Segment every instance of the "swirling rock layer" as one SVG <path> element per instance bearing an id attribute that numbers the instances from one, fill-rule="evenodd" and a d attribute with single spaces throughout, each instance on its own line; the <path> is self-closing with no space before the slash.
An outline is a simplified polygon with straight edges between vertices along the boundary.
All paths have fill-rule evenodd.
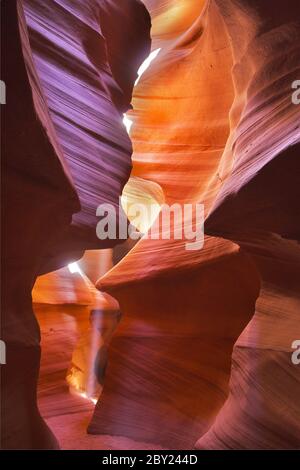
<path id="1" fill-rule="evenodd" d="M 139 295 L 151 306 L 152 319 L 159 311 L 159 324 L 152 333 L 153 349 L 145 375 L 151 376 L 156 388 L 150 395 L 154 403 L 142 429 L 134 430 L 139 415 L 144 416 L 139 404 L 148 402 L 149 384 L 139 391 L 140 400 L 125 405 L 121 399 L 125 386 L 108 379 L 108 393 L 104 392 L 104 402 L 122 403 L 120 414 L 132 427 L 127 433 L 157 438 L 169 446 L 183 445 L 178 436 L 184 435 L 184 445 L 191 446 L 195 433 L 194 422 L 201 436 L 196 445 L 200 448 L 294 448 L 300 446 L 299 409 L 299 367 L 291 362 L 292 342 L 300 336 L 300 331 L 295 319 L 298 313 L 299 294 L 293 288 L 299 284 L 297 241 L 300 235 L 299 215 L 299 108 L 291 100 L 292 84 L 299 76 L 299 32 L 300 10 L 298 2 L 292 1 L 285 6 L 278 2 L 216 0 L 205 3 L 201 12 L 198 2 L 190 2 L 190 16 L 173 15 L 174 2 L 149 2 L 155 33 L 154 44 L 162 49 L 154 64 L 137 87 L 134 103 L 134 175 L 160 183 L 168 202 L 201 202 L 205 204 L 206 214 L 204 250 L 186 253 L 183 241 L 141 240 L 119 265 L 98 282 L 99 288 L 112 292 L 120 301 L 125 315 L 132 316 L 134 311 L 136 325 L 143 321 L 145 306 Z M 172 330 L 174 320 L 179 330 L 184 331 L 185 321 L 193 311 L 197 312 L 191 321 L 200 352 L 209 336 L 209 344 L 217 344 L 225 360 L 227 352 L 219 335 L 219 314 L 225 323 L 233 319 L 235 301 L 240 294 L 246 300 L 241 274 L 236 276 L 231 311 L 226 313 L 226 296 L 231 289 L 225 287 L 230 255 L 224 265 L 223 286 L 218 286 L 219 262 L 230 247 L 224 244 L 224 238 L 234 241 L 255 263 L 257 270 L 244 267 L 247 281 L 252 288 L 253 318 L 242 335 L 236 330 L 232 337 L 234 345 L 228 397 L 219 414 L 220 402 L 209 392 L 210 404 L 204 403 L 209 394 L 198 388 L 201 378 L 206 377 L 211 387 L 218 387 L 217 377 L 209 371 L 206 352 L 197 358 L 199 377 L 192 377 L 188 366 L 194 362 L 192 353 L 179 374 L 190 392 L 178 394 L 168 413 L 164 398 L 165 379 L 172 369 L 159 338 Z M 112 422 L 101 402 L 96 409 L 90 430 L 99 432 L 102 418 L 105 422 L 105 432 L 118 432 L 119 423 Z M 203 301 L 200 280 L 208 260 L 214 267 Z M 172 352 L 172 363 L 178 371 L 189 342 Z M 177 417 L 170 426 L 177 409 L 184 410 L 191 418 L 188 424 Z M 206 426 L 216 418 L 215 424 L 204 434 L 204 422 L 209 409 L 211 413 Z M 214 305 L 216 296 L 220 302 L 216 310 L 205 319 L 202 315 Z M 121 350 L 120 337 L 112 341 L 112 351 Z M 160 428 L 153 430 L 153 423 L 165 422 L 166 436 Z M 122 364 L 122 371 L 128 363 L 128 373 L 133 370 L 128 357 Z M 255 289 L 256 275 L 261 281 L 260 294 Z M 140 384 L 137 377 L 130 388 L 133 393 Z M 187 288 L 195 283 L 198 287 L 193 296 Z M 229 371 L 224 368 L 224 385 L 229 382 Z M 165 331 L 164 324 L 169 312 L 173 314 Z M 177 2 L 178 11 L 185 11 L 182 2 Z M 146 286 L 150 289 L 151 297 L 144 297 Z M 139 308 L 134 307 L 133 297 L 139 300 Z M 211 326 L 211 335 L 201 336 Z M 153 370 L 159 370 L 154 379 L 151 374 Z M 242 320 L 242 306 L 237 314 Z M 200 331 L 196 326 L 201 317 Z M 178 380 L 169 378 L 173 385 Z M 194 15 L 196 3 L 199 11 Z M 114 369 L 114 376 L 121 372 Z"/>
<path id="2" fill-rule="evenodd" d="M 292 83 L 300 78 L 300 1 L 224 0 L 145 0 L 152 19 L 153 48 L 161 50 L 134 90 L 133 109 L 127 116 L 134 121 L 131 134 L 134 149 L 132 177 L 124 192 L 130 202 L 149 201 L 184 204 L 205 204 L 205 236 L 203 250 L 186 251 L 186 240 L 142 239 L 116 267 L 98 281 L 98 288 L 116 296 L 124 315 L 110 346 L 110 360 L 103 393 L 88 429 L 91 434 L 121 436 L 171 449 L 196 447 L 202 449 L 291 448 L 300 447 L 299 365 L 292 362 L 292 343 L 299 338 L 299 242 L 300 238 L 299 131 L 300 107 L 292 103 Z M 131 143 L 121 123 L 122 113 L 128 109 L 137 68 L 149 49 L 149 18 L 140 1 L 120 1 L 24 0 L 26 17 L 19 9 L 21 33 L 17 30 L 16 1 L 1 1 L 1 7 L 10 8 L 10 26 L 5 29 L 7 41 L 14 30 L 14 54 L 7 58 L 5 79 L 16 91 L 21 77 L 22 86 L 13 98 L 18 117 L 6 116 L 9 154 L 5 192 L 6 213 L 14 206 L 14 216 L 9 216 L 5 235 L 8 275 L 15 281 L 6 286 L 6 334 L 12 345 L 13 364 L 17 364 L 25 344 L 35 370 L 30 377 L 28 401 L 24 403 L 25 374 L 16 377 L 6 368 L 5 447 L 55 447 L 38 413 L 34 396 L 39 364 L 38 329 L 32 313 L 30 291 L 38 273 L 63 265 L 83 249 L 98 247 L 95 237 L 95 207 L 105 200 L 115 205 L 130 172 Z M 68 298 L 77 298 L 77 285 L 66 279 Z M 23 231 L 22 244 L 16 235 Z M 20 147 L 29 158 L 24 160 Z"/>
<path id="3" fill-rule="evenodd" d="M 150 19 L 147 11 L 139 0 L 75 2 L 71 0 L 3 0 L 1 4 L 1 29 L 3 50 L 1 72 L 8 91 L 7 105 L 1 108 L 5 155 L 2 162 L 3 186 L 3 245 L 4 261 L 2 265 L 4 282 L 2 294 L 2 339 L 7 343 L 7 365 L 3 368 L 1 410 L 3 415 L 1 438 L 3 448 L 45 448 L 57 445 L 40 417 L 36 403 L 36 390 L 39 366 L 39 328 L 32 310 L 31 292 L 38 274 L 51 271 L 81 257 L 85 249 L 103 246 L 96 236 L 96 207 L 105 201 L 116 206 L 131 169 L 131 143 L 122 123 L 123 112 L 130 106 L 132 88 L 140 65 L 149 52 L 150 42 Z M 26 365 L 23 370 L 18 364 L 23 354 Z"/>

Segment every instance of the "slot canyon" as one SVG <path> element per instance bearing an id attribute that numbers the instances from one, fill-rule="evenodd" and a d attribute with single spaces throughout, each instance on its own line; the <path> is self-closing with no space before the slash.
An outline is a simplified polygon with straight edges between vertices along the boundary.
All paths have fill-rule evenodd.
<path id="1" fill-rule="evenodd" d="M 5 362 L 1 366 L 1 449 L 224 449 L 300 449 L 300 100 L 300 0 L 75 0 L 1 0 L 1 78 L 6 87 L 6 104 L 1 104 L 2 190 L 2 253 L 1 344 L 5 345 Z M 187 246 L 187 237 L 178 235 L 182 218 L 170 217 L 172 235 L 167 237 L 159 221 L 168 211 L 168 207 L 191 208 L 185 221 L 188 229 L 203 235 L 201 246 Z M 100 206 L 112 209 L 116 214 L 113 238 L 99 237 Z M 136 235 L 121 237 L 121 227 Z M 135 206 L 147 209 L 136 218 Z M 197 216 L 199 206 L 204 210 L 201 221 Z"/>

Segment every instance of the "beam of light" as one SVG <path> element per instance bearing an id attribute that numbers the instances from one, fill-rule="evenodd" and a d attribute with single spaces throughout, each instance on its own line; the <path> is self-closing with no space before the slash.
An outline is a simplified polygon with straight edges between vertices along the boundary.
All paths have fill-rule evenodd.
<path id="1" fill-rule="evenodd" d="M 88 385 L 86 391 L 83 391 L 78 382 L 78 378 L 73 375 L 67 375 L 67 381 L 69 384 L 70 389 L 72 393 L 82 398 L 91 402 L 95 405 L 97 404 L 98 400 L 96 397 L 88 393 Z M 91 290 L 96 288 L 82 270 L 77 262 L 73 262 L 68 265 L 68 268 L 71 274 L 75 274 L 78 273 L 83 279 Z M 99 332 L 96 328 L 92 328 L 92 342 L 91 349 L 92 357 L 96 356 L 96 354 L 99 349 L 99 345 L 97 340 L 99 339 Z M 87 367 L 90 367 L 90 364 L 87 364 Z M 93 371 L 93 367 L 91 370 Z"/>
<path id="2" fill-rule="evenodd" d="M 158 55 L 161 49 L 161 47 L 151 52 L 150 54 L 142 64 L 138 71 L 138 77 L 135 83 L 135 87 L 136 86 L 145 72 Z M 69 378 L 68 382 L 72 389 L 73 393 L 74 393 L 82 398 L 91 402 L 96 405 L 98 400 L 90 395 L 86 392 L 80 391 L 80 387 L 78 386 L 76 378 L 75 379 Z M 68 268 L 71 274 L 79 273 L 83 278 L 87 278 L 77 262 L 73 262 L 68 265 Z M 92 350 L 94 351 L 98 350 L 98 336 L 99 334 L 97 329 L 93 330 L 92 346 Z M 125 113 L 123 117 L 123 122 L 128 134 L 130 133 L 133 123 Z M 158 211 L 160 210 L 160 206 L 158 206 Z"/>
<path id="3" fill-rule="evenodd" d="M 75 262 L 70 264 L 69 263 L 68 268 L 71 274 L 78 273 L 81 275 L 83 274 L 82 271 L 77 262 Z"/>
<path id="4" fill-rule="evenodd" d="M 135 82 L 135 86 L 137 85 L 140 79 L 145 72 L 150 66 L 151 64 L 156 58 L 160 52 L 162 48 L 158 48 L 150 53 L 150 54 L 145 60 L 140 67 L 137 73 L 138 73 L 138 77 L 136 81 Z"/>
<path id="5" fill-rule="evenodd" d="M 91 402 L 95 405 L 96 405 L 98 400 L 95 398 L 89 397 L 86 393 L 82 392 L 81 394 L 80 392 L 76 394 L 79 394 L 77 395 L 85 399 L 90 401 Z"/>
<path id="6" fill-rule="evenodd" d="M 82 398 L 96 405 L 98 401 L 98 398 L 96 398 L 96 394 L 90 394 L 86 391 L 83 391 L 82 387 L 79 385 L 78 381 L 78 377 L 77 377 L 73 375 L 69 375 L 71 376 L 67 376 L 67 381 L 69 385 L 69 390 L 72 395 Z"/>
<path id="7" fill-rule="evenodd" d="M 140 80 L 142 76 L 150 66 L 152 62 L 156 59 L 162 48 L 158 48 L 150 53 L 151 54 L 147 57 L 138 70 L 137 75 L 138 73 L 138 77 L 135 82 L 135 86 L 137 85 Z M 128 134 L 130 134 L 131 129 L 133 124 L 133 121 L 129 119 L 129 118 L 125 113 L 123 116 L 123 122 L 125 127 Z"/>
<path id="8" fill-rule="evenodd" d="M 133 124 L 133 121 L 129 119 L 127 115 L 126 114 L 122 115 L 124 116 L 123 119 L 123 123 L 125 127 L 128 134 L 130 134 L 131 128 Z"/>

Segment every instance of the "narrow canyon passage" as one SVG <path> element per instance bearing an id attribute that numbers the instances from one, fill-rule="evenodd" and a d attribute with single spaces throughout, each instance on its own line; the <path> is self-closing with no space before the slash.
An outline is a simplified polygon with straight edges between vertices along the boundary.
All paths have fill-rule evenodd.
<path id="1" fill-rule="evenodd" d="M 161 448 L 147 443 L 139 442 L 120 436 L 98 436 L 88 435 L 86 431 L 94 410 L 94 404 L 85 398 L 70 393 L 66 378 L 67 372 L 70 366 L 74 349 L 80 337 L 80 332 L 85 331 L 87 318 L 89 314 L 89 308 L 84 306 L 68 305 L 56 305 L 36 304 L 34 308 L 41 328 L 42 340 L 42 350 L 41 367 L 38 390 L 38 403 L 42 415 L 58 439 L 62 449 L 68 450 L 77 449 L 81 450 L 122 449 L 146 449 Z"/>
<path id="2" fill-rule="evenodd" d="M 1 107 L 4 153 L 2 161 L 3 238 L 1 339 L 7 347 L 7 364 L 1 366 L 1 444 L 4 449 L 207 449 L 300 449 L 300 329 L 299 324 L 300 298 L 300 4 L 299 0 L 137 0 L 2 0 L 3 81 L 7 87 L 7 104 Z M 24 356 L 24 368 L 18 366 Z"/>

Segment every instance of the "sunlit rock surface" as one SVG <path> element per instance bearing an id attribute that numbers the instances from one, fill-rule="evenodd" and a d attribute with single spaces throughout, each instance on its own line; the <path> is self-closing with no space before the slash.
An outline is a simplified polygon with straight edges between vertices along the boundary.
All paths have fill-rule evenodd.
<path id="1" fill-rule="evenodd" d="M 186 252 L 183 241 L 142 240 L 114 269 L 98 282 L 98 287 L 112 293 L 119 300 L 125 317 L 136 325 L 129 341 L 125 323 L 119 333 L 127 337 L 127 345 L 118 336 L 111 345 L 118 362 L 116 351 L 124 358 L 107 378 L 107 386 L 90 427 L 91 432 L 101 432 L 101 423 L 107 433 L 122 431 L 132 437 L 161 442 L 170 447 L 193 446 L 196 433 L 201 436 L 196 446 L 200 448 L 294 448 L 300 445 L 299 402 L 300 370 L 291 360 L 293 341 L 300 336 L 300 328 L 295 319 L 299 310 L 299 295 L 292 286 L 299 285 L 298 259 L 299 221 L 299 130 L 300 108 L 291 102 L 292 84 L 299 76 L 300 51 L 299 44 L 300 8 L 298 2 L 292 1 L 287 5 L 277 2 L 215 0 L 204 4 L 200 13 L 199 2 L 189 2 L 190 10 L 186 13 L 185 2 L 148 2 L 153 21 L 154 45 L 162 50 L 135 91 L 132 135 L 135 146 L 133 174 L 159 183 L 168 202 L 201 202 L 205 204 L 206 216 L 205 232 L 207 237 L 202 251 Z M 185 337 L 168 358 L 164 348 L 167 343 L 169 352 L 174 325 L 183 333 L 187 319 L 194 326 L 193 333 L 197 339 L 197 378 L 193 377 L 189 368 L 195 359 L 191 342 Z M 231 291 L 227 284 L 233 245 L 224 243 L 224 238 L 234 241 L 257 267 L 252 270 L 241 260 L 234 277 L 230 312 L 226 313 L 226 299 Z M 211 388 L 220 387 L 219 374 L 223 371 L 223 387 L 229 383 L 229 396 L 221 410 L 222 399 L 198 387 L 204 376 Z M 241 271 L 245 275 L 253 308 L 253 319 L 243 333 L 242 318 L 248 323 L 246 303 L 236 311 L 235 304 L 240 295 L 246 302 L 245 285 Z M 218 357 L 209 348 L 216 344 L 224 361 L 230 357 L 235 342 L 230 369 L 219 362 L 214 374 L 209 374 L 211 357 Z M 124 354 L 131 345 L 142 358 L 143 372 L 132 373 L 132 360 Z M 113 408 L 132 426 L 127 432 L 121 422 L 112 424 Z M 213 266 L 211 277 L 202 295 L 202 285 L 207 279 L 206 266 Z M 176 394 L 175 389 L 181 379 L 185 382 L 187 391 Z M 143 331 L 151 331 L 152 346 L 148 350 Z M 225 255 L 223 285 L 217 286 L 223 259 Z M 221 332 L 231 337 L 227 350 L 220 337 Z M 123 386 L 115 381 L 119 370 L 124 372 Z M 242 322 L 234 329 L 231 322 L 236 315 Z M 149 425 L 141 426 L 138 418 L 141 414 Z M 152 383 L 139 384 L 140 375 Z M 261 283 L 260 292 L 254 288 L 259 278 Z M 219 314 L 228 327 L 220 326 Z M 209 310 L 218 302 L 215 313 Z M 164 421 L 163 428 L 156 423 Z"/>
<path id="2" fill-rule="evenodd" d="M 300 366 L 292 363 L 292 342 L 300 337 L 299 320 L 299 245 L 300 233 L 299 139 L 300 106 L 292 104 L 292 83 L 300 77 L 300 6 L 298 0 L 288 2 L 252 0 L 144 0 L 152 19 L 152 49 L 158 53 L 134 89 L 133 109 L 126 114 L 132 122 L 130 133 L 134 149 L 132 175 L 124 191 L 124 208 L 127 212 L 133 202 L 153 203 L 205 204 L 205 237 L 203 250 L 186 251 L 186 240 L 142 240 L 111 270 L 97 282 L 98 289 L 111 293 L 118 301 L 123 315 L 109 347 L 109 360 L 103 392 L 92 419 L 85 418 L 85 428 L 94 436 L 82 437 L 72 419 L 70 425 L 80 447 L 90 448 L 106 436 L 123 436 L 130 447 L 139 441 L 146 447 L 191 448 L 196 444 L 199 449 L 294 448 L 300 446 Z M 46 194 L 45 200 L 52 200 L 55 215 L 67 195 L 74 205 L 66 211 L 66 218 L 72 215 L 72 230 L 50 243 L 51 251 L 42 246 L 35 260 L 46 267 L 32 269 L 31 276 L 57 267 L 56 256 L 95 246 L 95 206 L 107 198 L 114 203 L 130 173 L 130 141 L 121 123 L 122 113 L 128 110 L 137 64 L 141 62 L 139 13 L 148 22 L 140 2 L 89 1 L 85 2 L 25 0 L 24 4 L 38 77 L 39 118 L 42 123 L 50 121 L 47 132 L 59 162 L 57 173 L 62 191 Z M 75 364 L 80 366 L 83 374 L 75 375 L 81 394 L 96 363 L 89 320 L 95 293 L 89 282 L 65 270 L 58 288 L 48 275 L 35 286 L 35 299 L 51 298 L 54 304 L 73 299 L 82 304 L 92 297 L 75 336 L 73 323 L 53 311 L 53 320 L 64 324 L 61 340 L 67 340 L 69 327 L 73 337 L 59 375 L 65 377 Z M 54 412 L 55 396 L 70 407 L 70 414 L 80 407 L 74 396 L 70 405 L 67 385 L 56 393 L 47 388 L 48 374 L 42 370 L 43 415 L 49 417 L 56 431 L 65 441 L 68 430 L 61 431 L 60 411 Z M 40 235 L 35 236 L 29 216 L 34 213 L 39 221 L 42 213 L 30 206 L 27 222 L 31 241 L 25 254 L 21 246 L 15 257 L 26 256 L 26 267 Z M 98 272 L 97 261 L 82 260 L 81 269 L 94 282 Z M 95 50 L 103 48 L 102 30 L 105 40 L 115 44 L 105 61 Z M 47 334 L 43 347 L 53 353 L 53 363 L 59 355 Z M 107 346 L 105 331 L 96 337 L 96 347 Z M 107 164 L 114 162 L 109 178 L 112 195 L 107 185 Z M 129 35 L 126 43 L 120 35 L 120 22 Z M 38 224 L 47 234 L 54 224 Z M 128 60 L 133 61 L 132 75 L 127 76 Z M 102 18 L 94 15 L 96 5 L 101 7 Z M 45 174 L 53 174 L 51 157 Z M 132 44 L 137 44 L 137 55 L 130 54 Z M 118 21 L 113 15 L 124 6 Z M 71 258 L 60 257 L 62 266 Z M 26 298 L 31 322 L 30 300 Z M 46 361 L 45 370 L 55 366 Z M 117 24 L 116 28 L 104 28 L 109 24 Z M 76 206 L 76 194 L 82 207 Z M 45 321 L 38 306 L 39 318 Z"/>
<path id="3" fill-rule="evenodd" d="M 242 334 L 235 345 L 232 358 L 232 366 L 230 382 L 230 395 L 211 429 L 197 442 L 197 448 L 204 449 L 283 449 L 299 449 L 300 434 L 299 423 L 300 414 L 299 385 L 299 366 L 292 363 L 291 345 L 299 335 L 299 320 L 298 315 L 300 303 L 299 296 L 300 268 L 299 257 L 299 243 L 285 239 L 273 234 L 260 236 L 257 234 L 256 240 L 250 242 L 249 249 L 253 250 L 254 256 L 262 278 L 260 295 L 256 304 L 255 315 Z"/>
<path id="4" fill-rule="evenodd" d="M 1 439 L 3 448 L 50 448 L 58 445 L 41 419 L 36 404 L 36 390 L 39 367 L 39 328 L 32 310 L 31 291 L 38 274 L 49 272 L 81 257 L 85 249 L 107 247 L 96 238 L 96 208 L 100 203 L 109 202 L 116 206 L 131 169 L 131 143 L 122 122 L 124 113 L 130 106 L 132 88 L 137 77 L 137 71 L 150 49 L 150 17 L 140 0 L 105 1 L 5 0 L 1 2 L 1 31 L 3 48 L 1 76 L 7 86 L 7 106 L 1 107 L 5 154 L 2 164 L 3 185 L 2 190 L 4 219 L 2 235 L 4 259 L 2 266 L 5 280 L 2 293 L 2 339 L 6 342 L 8 359 L 2 374 L 2 425 Z M 25 368 L 19 367 L 23 357 Z"/>
<path id="5" fill-rule="evenodd" d="M 81 210 L 73 215 L 72 225 L 68 233 L 63 235 L 55 247 L 57 257 L 60 242 L 62 251 L 104 247 L 106 243 L 97 238 L 95 228 L 99 219 L 95 214 L 99 205 L 104 203 L 112 205 L 119 213 L 119 198 L 130 174 L 131 166 L 132 145 L 123 123 L 123 115 L 131 106 L 132 89 L 137 76 L 137 70 L 150 51 L 150 21 L 149 14 L 140 1 L 122 0 L 118 2 L 107 0 L 90 0 L 82 2 L 49 0 L 45 2 L 38 0 L 23 0 L 25 16 L 35 66 L 48 107 L 57 138 L 61 146 L 68 170 L 79 198 Z M 113 246 L 115 241 L 107 241 L 107 246 Z"/>

